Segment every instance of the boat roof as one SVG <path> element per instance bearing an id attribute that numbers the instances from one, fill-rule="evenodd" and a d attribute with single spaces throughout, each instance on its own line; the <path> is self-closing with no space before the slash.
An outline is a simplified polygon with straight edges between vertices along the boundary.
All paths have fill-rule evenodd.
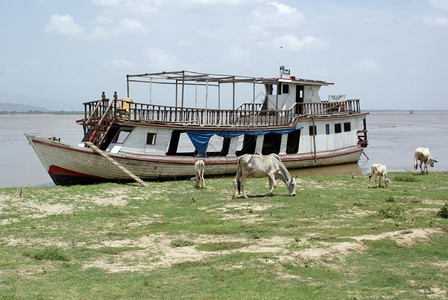
<path id="1" fill-rule="evenodd" d="M 127 82 L 141 82 L 165 84 L 176 84 L 180 83 L 189 84 L 196 84 L 200 83 L 205 84 L 238 83 L 270 84 L 287 83 L 307 85 L 315 85 L 324 86 L 333 85 L 334 83 L 327 82 L 319 80 L 314 80 L 298 78 L 294 76 L 284 77 L 274 77 L 270 78 L 232 75 L 203 73 L 184 70 L 180 71 L 137 74 L 127 75 Z"/>

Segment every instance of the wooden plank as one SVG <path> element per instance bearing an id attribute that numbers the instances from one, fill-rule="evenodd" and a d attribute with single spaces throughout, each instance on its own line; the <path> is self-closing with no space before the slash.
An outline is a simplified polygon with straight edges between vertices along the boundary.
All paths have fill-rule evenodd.
<path id="1" fill-rule="evenodd" d="M 92 143 L 90 142 L 86 142 L 86 144 L 99 154 L 101 155 L 121 170 L 127 175 L 139 183 L 144 187 L 148 187 L 148 184 L 142 180 L 137 176 L 128 170 L 123 166 L 116 161 L 105 152 L 100 149 Z"/>

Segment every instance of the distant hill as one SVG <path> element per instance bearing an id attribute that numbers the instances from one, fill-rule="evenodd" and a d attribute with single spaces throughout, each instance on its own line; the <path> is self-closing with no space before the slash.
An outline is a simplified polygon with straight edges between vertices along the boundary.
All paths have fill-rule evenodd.
<path id="1" fill-rule="evenodd" d="M 38 112 L 71 111 L 78 108 L 78 106 L 73 106 L 66 100 L 46 98 L 37 97 L 33 96 L 28 96 L 21 94 L 16 94 L 3 91 L 0 91 L 0 112 L 10 112 L 27 113 L 36 111 Z"/>
<path id="2" fill-rule="evenodd" d="M 27 104 L 6 103 L 0 103 L 0 112 L 49 112 L 49 110 L 43 107 L 35 106 Z"/>

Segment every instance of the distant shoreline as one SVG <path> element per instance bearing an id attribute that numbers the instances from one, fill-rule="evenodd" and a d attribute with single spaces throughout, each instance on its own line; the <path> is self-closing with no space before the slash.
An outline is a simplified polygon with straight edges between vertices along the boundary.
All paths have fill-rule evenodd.
<path id="1" fill-rule="evenodd" d="M 0 115 L 84 115 L 84 111 L 30 111 L 26 112 L 12 111 L 0 111 Z"/>
<path id="2" fill-rule="evenodd" d="M 34 111 L 0 111 L 0 115 L 46 115 L 44 114 L 51 115 L 82 115 L 86 112 L 82 111 L 36 111 L 32 110 Z M 409 113 L 410 110 L 414 113 L 419 112 L 444 112 L 448 111 L 448 110 L 419 110 L 397 109 L 365 109 L 362 111 L 367 112 L 405 112 Z"/>

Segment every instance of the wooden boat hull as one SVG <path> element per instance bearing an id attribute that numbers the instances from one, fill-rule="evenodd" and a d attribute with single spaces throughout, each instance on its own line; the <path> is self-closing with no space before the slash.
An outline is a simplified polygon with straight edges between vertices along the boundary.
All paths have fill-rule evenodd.
<path id="1" fill-rule="evenodd" d="M 88 184 L 112 181 L 130 181 L 129 176 L 106 159 L 91 149 L 67 144 L 41 137 L 26 135 L 33 148 L 50 176 L 56 185 Z M 197 159 L 203 159 L 206 165 L 206 176 L 232 175 L 236 173 L 237 156 L 211 157 L 202 158 L 189 156 L 147 155 L 119 155 L 109 154 L 110 157 L 143 180 L 165 180 L 187 178 L 194 175 L 194 164 Z M 362 152 L 362 147 L 356 146 L 333 151 L 280 155 L 286 167 L 292 169 L 320 166 L 353 163 L 358 161 Z"/>

